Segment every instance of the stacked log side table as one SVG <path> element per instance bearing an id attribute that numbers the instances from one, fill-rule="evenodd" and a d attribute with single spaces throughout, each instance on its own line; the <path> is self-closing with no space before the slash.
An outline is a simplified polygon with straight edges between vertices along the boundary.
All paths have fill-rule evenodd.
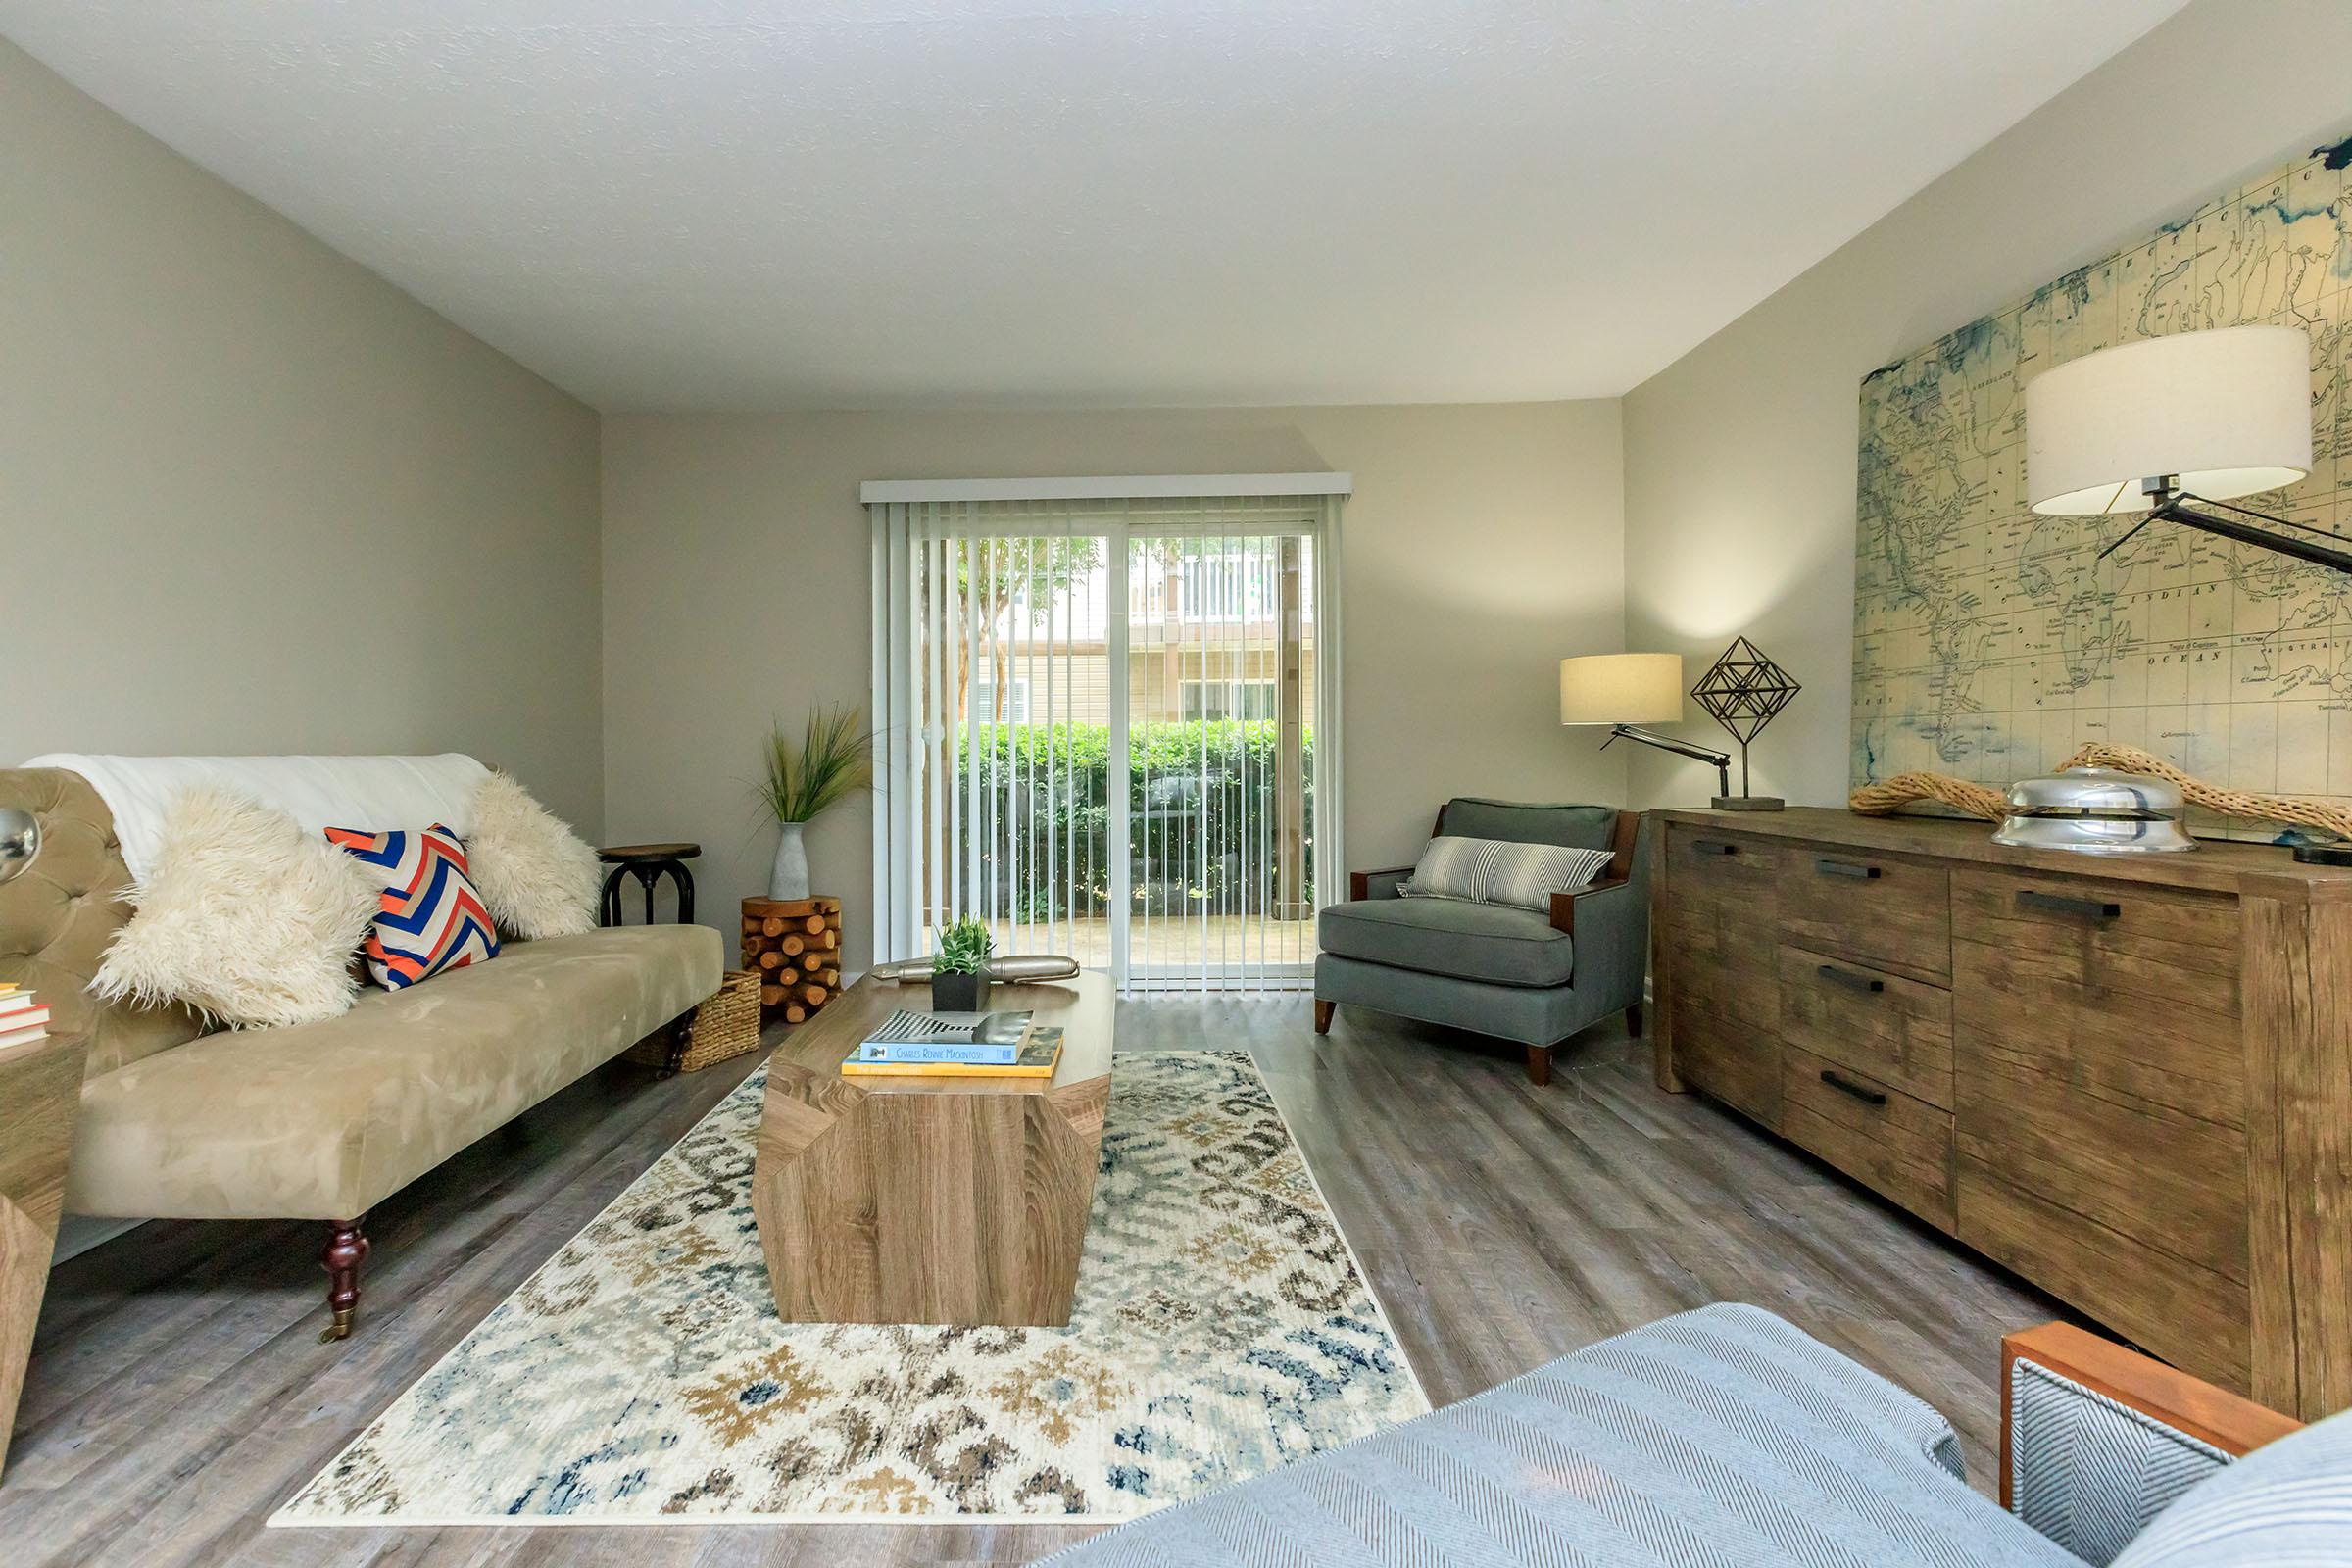
<path id="1" fill-rule="evenodd" d="M 826 1005 L 841 990 L 841 900 L 816 896 L 807 900 L 776 900 L 752 896 L 742 901 L 742 968 L 760 973 L 762 1015 L 780 1016 L 789 1024 L 801 1024 Z"/>
<path id="2" fill-rule="evenodd" d="M 35 1325 L 46 1285 L 60 1217 L 67 1162 L 83 1075 L 87 1037 L 78 1035 L 40 1038 L 0 1051 L 0 1465 L 4 1465 Z"/>

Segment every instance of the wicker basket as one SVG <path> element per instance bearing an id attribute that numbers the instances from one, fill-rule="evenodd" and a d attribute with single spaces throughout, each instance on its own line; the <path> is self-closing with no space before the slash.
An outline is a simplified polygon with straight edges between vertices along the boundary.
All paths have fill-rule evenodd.
<path id="1" fill-rule="evenodd" d="M 680 1071 L 694 1071 L 748 1052 L 759 1046 L 760 1029 L 760 977 L 755 971 L 726 971 L 718 992 L 698 1005 L 692 1020 L 688 1047 L 675 1068 Z M 624 1055 L 632 1062 L 663 1069 L 671 1067 L 670 1031 L 665 1027 L 633 1046 Z"/>

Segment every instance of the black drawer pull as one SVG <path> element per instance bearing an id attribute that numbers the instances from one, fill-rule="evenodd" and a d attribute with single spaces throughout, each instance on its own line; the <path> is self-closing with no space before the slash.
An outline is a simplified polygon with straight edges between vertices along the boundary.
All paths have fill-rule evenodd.
<path id="1" fill-rule="evenodd" d="M 1855 991 L 1871 993 L 1883 993 L 1886 985 L 1883 980 L 1862 975 L 1828 964 L 1819 965 L 1817 972 L 1820 977 L 1833 983 Z"/>
<path id="2" fill-rule="evenodd" d="M 1874 1106 L 1885 1106 L 1887 1102 L 1886 1093 L 1870 1089 L 1845 1078 L 1832 1070 L 1824 1069 L 1819 1074 L 1820 1081 L 1829 1086 Z"/>
<path id="3" fill-rule="evenodd" d="M 2020 890 L 2015 897 L 2019 906 L 2101 920 L 2109 920 L 2121 917 L 2121 904 L 2094 899 L 2063 896 L 2033 890 Z"/>
<path id="4" fill-rule="evenodd" d="M 1880 866 L 1822 858 L 1814 860 L 1816 874 L 1845 877 L 1856 879 L 1879 879 L 1884 872 Z"/>
<path id="5" fill-rule="evenodd" d="M 1729 856 L 1739 854 L 1739 845 L 1727 841 L 1708 839 L 1696 839 L 1692 841 L 1692 849 L 1697 852 Z"/>

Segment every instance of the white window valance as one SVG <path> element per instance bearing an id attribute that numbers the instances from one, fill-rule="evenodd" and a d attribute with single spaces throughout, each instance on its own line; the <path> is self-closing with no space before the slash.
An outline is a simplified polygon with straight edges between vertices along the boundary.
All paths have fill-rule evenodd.
<path id="1" fill-rule="evenodd" d="M 1251 474 L 1044 477 L 987 479 L 875 480 L 862 483 L 860 499 L 864 504 L 1119 500 L 1158 498 L 1200 499 L 1216 498 L 1348 496 L 1352 493 L 1352 476 L 1346 472 L 1255 473 Z"/>

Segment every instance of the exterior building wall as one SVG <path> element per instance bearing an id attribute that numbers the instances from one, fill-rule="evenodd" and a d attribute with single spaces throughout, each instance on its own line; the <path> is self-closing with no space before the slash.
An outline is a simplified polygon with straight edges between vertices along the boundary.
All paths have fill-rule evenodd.
<path id="1" fill-rule="evenodd" d="M 1048 651 L 1042 641 L 1033 649 L 1015 642 L 1003 658 L 1008 691 L 1006 707 L 993 710 L 987 681 L 977 675 L 967 701 L 967 721 L 988 722 L 993 713 L 1006 723 L 1045 719 L 1050 707 L 1054 718 L 1085 724 L 1108 724 L 1110 717 L 1108 657 L 1099 645 Z M 1190 716 L 1184 701 L 1187 683 L 1279 682 L 1279 653 L 1271 646 L 1243 649 L 1152 646 L 1130 648 L 1130 721 L 1170 721 Z M 1301 652 L 1301 691 L 1312 693 L 1316 674 L 1312 645 Z"/>

